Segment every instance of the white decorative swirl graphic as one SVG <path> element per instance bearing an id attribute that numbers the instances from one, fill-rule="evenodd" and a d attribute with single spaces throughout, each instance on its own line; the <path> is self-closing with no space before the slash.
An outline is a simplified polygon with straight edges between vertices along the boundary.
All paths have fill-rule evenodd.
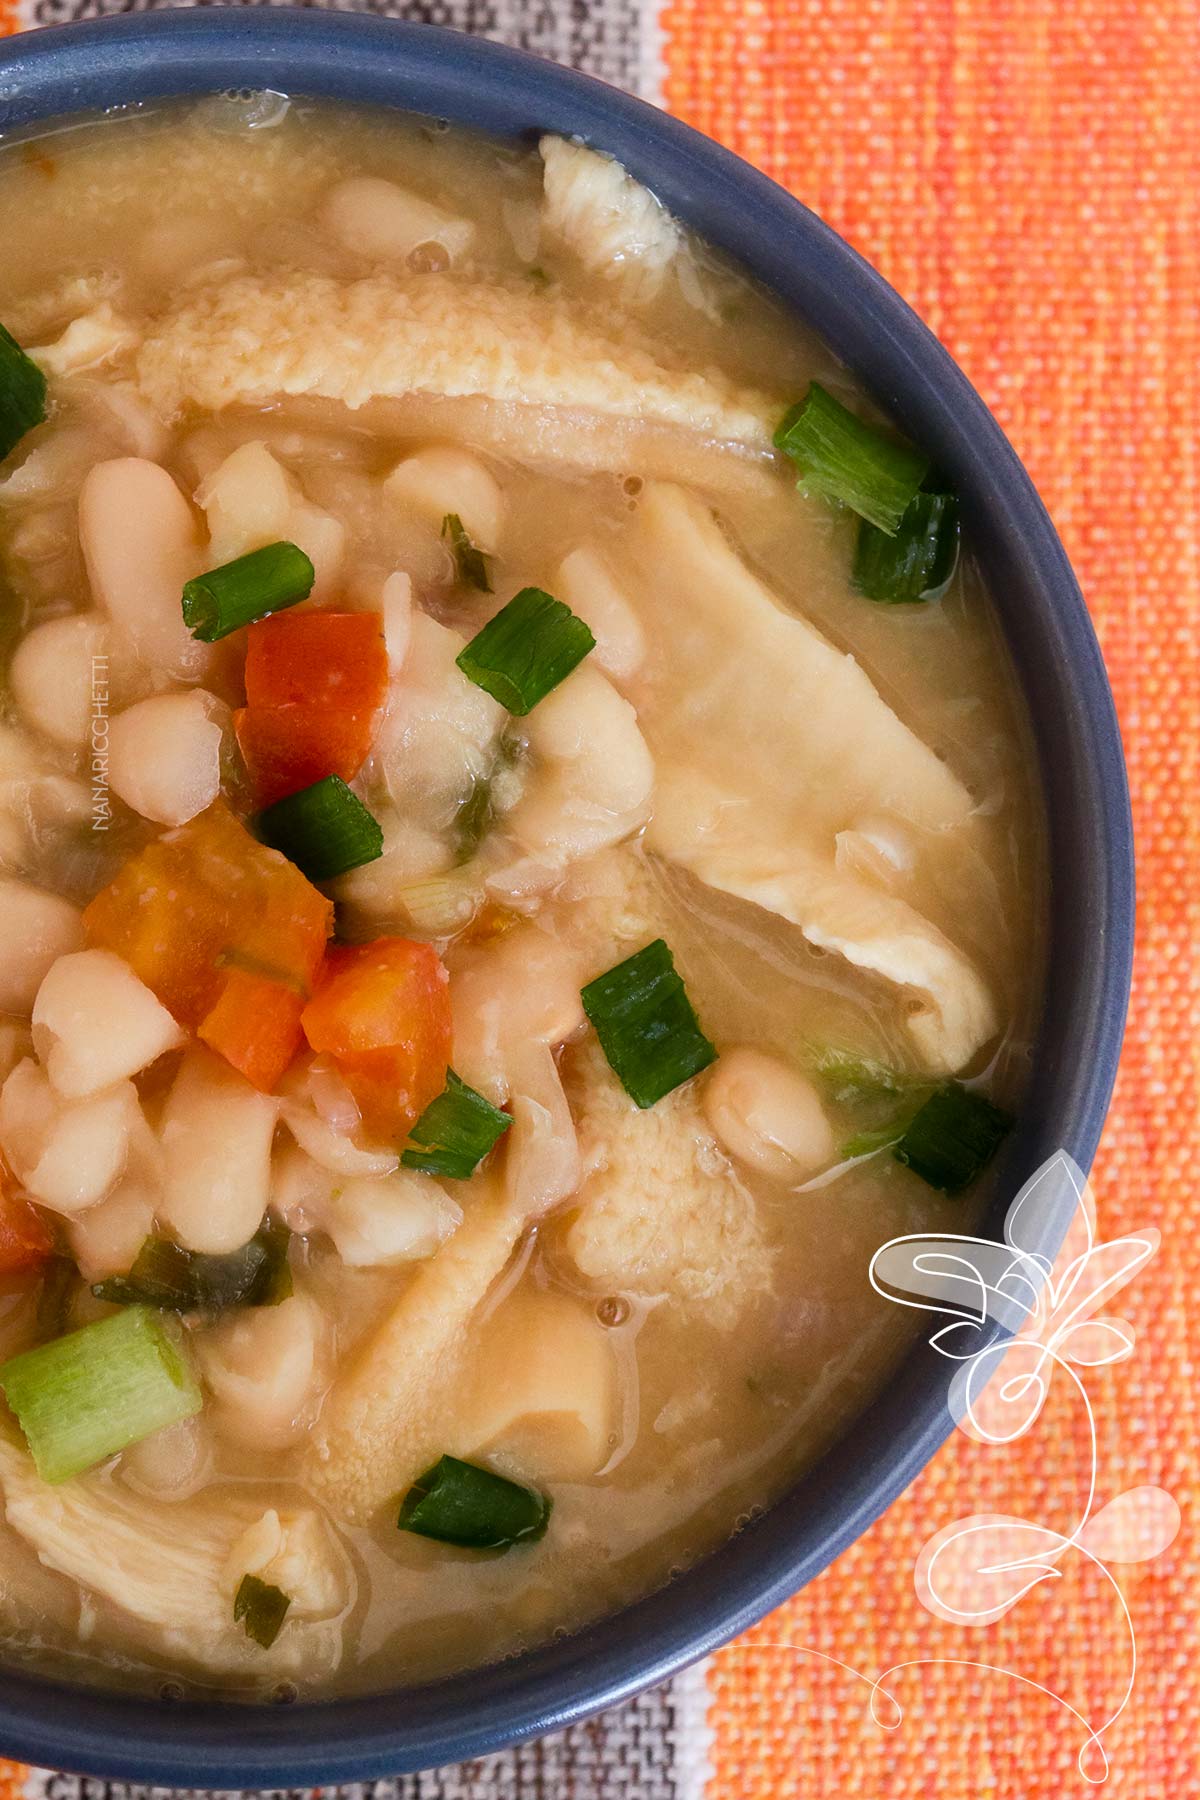
<path id="1" fill-rule="evenodd" d="M 1084 1175 L 1066 1151 L 1059 1151 L 1025 1184 L 1007 1213 L 1002 1241 L 950 1234 L 906 1236 L 889 1241 L 871 1259 L 870 1283 L 887 1300 L 944 1318 L 929 1343 L 955 1366 L 947 1401 L 957 1427 L 980 1444 L 1011 1445 L 1036 1426 L 1053 1382 L 1067 1381 L 1086 1416 L 1090 1454 L 1086 1482 L 1075 1517 L 1054 1526 L 1012 1515 L 981 1513 L 946 1524 L 925 1543 L 914 1568 L 914 1585 L 921 1604 L 936 1618 L 966 1628 L 984 1628 L 1003 1618 L 1035 1588 L 1057 1581 L 1067 1556 L 1082 1557 L 1110 1585 L 1127 1652 L 1125 1680 L 1103 1715 L 1089 1718 L 1064 1698 L 1016 1669 L 966 1658 L 922 1658 L 894 1663 L 873 1679 L 821 1651 L 771 1645 L 832 1663 L 869 1685 L 874 1721 L 890 1731 L 901 1726 L 903 1709 L 885 1683 L 904 1671 L 937 1666 L 984 1670 L 1046 1695 L 1078 1722 L 1084 1737 L 1076 1760 L 1083 1780 L 1099 1786 L 1110 1772 L 1103 1739 L 1127 1707 L 1136 1683 L 1137 1649 L 1133 1619 L 1110 1565 L 1150 1561 L 1170 1547 L 1181 1525 L 1179 1506 L 1165 1489 L 1151 1484 L 1133 1486 L 1097 1508 L 1098 1439 L 1085 1377 L 1133 1354 L 1134 1334 L 1130 1324 L 1101 1310 L 1149 1262 L 1161 1240 L 1152 1228 L 1107 1242 L 1097 1236 L 1095 1205 Z M 1065 1234 L 1055 1266 L 1031 1247 L 1035 1229 L 1042 1241 Z"/>

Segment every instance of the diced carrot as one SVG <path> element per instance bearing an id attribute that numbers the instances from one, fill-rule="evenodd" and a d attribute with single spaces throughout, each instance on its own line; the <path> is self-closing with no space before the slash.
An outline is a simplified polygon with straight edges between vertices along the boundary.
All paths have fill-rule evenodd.
<path id="1" fill-rule="evenodd" d="M 233 713 L 235 733 L 257 804 L 263 808 L 331 774 L 352 781 L 369 753 L 375 730 L 376 713 L 341 712 L 291 705 L 275 708 L 242 708 Z"/>
<path id="2" fill-rule="evenodd" d="M 54 1237 L 44 1219 L 30 1204 L 8 1190 L 7 1173 L 0 1164 L 0 1277 L 34 1271 L 55 1252 Z"/>
<path id="3" fill-rule="evenodd" d="M 301 1015 L 304 1033 L 313 1050 L 332 1056 L 356 1099 L 368 1128 L 382 1137 L 404 1135 L 430 1102 L 443 1091 L 450 1059 L 452 1032 L 447 970 L 430 945 L 399 938 L 383 938 L 363 945 L 330 947 L 315 993 Z"/>
<path id="4" fill-rule="evenodd" d="M 313 988 L 333 922 L 333 906 L 286 858 L 256 841 L 220 800 L 186 825 L 163 834 L 132 859 L 85 910 L 84 927 L 88 942 L 119 953 L 185 1028 L 206 1031 L 206 1039 L 238 1068 L 247 1063 L 262 1075 L 290 1041 L 293 1053 L 299 1039 L 284 1028 L 287 1017 L 297 1022 L 300 1009 Z M 238 972 L 254 979 L 234 980 Z"/>
<path id="5" fill-rule="evenodd" d="M 246 707 L 235 715 L 236 734 L 259 804 L 267 805 L 332 773 L 350 781 L 368 757 L 387 689 L 387 659 L 380 618 L 372 613 L 284 612 L 248 627 L 245 671 Z"/>
<path id="6" fill-rule="evenodd" d="M 277 979 L 241 968 L 226 969 L 218 999 L 198 1027 L 197 1035 L 263 1092 L 271 1092 L 297 1053 L 302 1041 L 301 1017 L 304 1001 L 300 994 Z"/>

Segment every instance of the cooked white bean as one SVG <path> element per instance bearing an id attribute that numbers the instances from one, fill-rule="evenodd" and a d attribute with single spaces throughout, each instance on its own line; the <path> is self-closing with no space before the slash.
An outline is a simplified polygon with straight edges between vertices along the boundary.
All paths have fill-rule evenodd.
<path id="1" fill-rule="evenodd" d="M 82 947 L 83 939 L 80 910 L 67 901 L 25 882 L 9 878 L 0 878 L 0 1012 L 27 1013 L 49 968 L 58 957 Z"/>
<path id="2" fill-rule="evenodd" d="M 634 674 L 644 661 L 646 652 L 645 635 L 634 608 L 617 583 L 599 553 L 588 545 L 570 552 L 561 562 L 555 578 L 554 595 L 587 623 L 597 642 L 592 658 L 599 667 L 619 681 Z"/>
<path id="3" fill-rule="evenodd" d="M 99 678 L 107 688 L 108 621 L 97 610 L 48 620 L 32 629 L 20 642 L 11 661 L 9 679 L 13 698 L 24 721 L 59 745 L 78 750 L 88 742 L 92 722 L 94 686 Z"/>
<path id="4" fill-rule="evenodd" d="M 138 1491 L 151 1497 L 169 1500 L 185 1498 L 203 1484 L 210 1472 L 212 1451 L 208 1424 L 200 1414 L 154 1431 L 122 1454 L 121 1476 Z"/>
<path id="5" fill-rule="evenodd" d="M 279 1100 L 261 1093 L 220 1058 L 197 1044 L 188 1051 L 165 1104 L 160 1130 L 165 1172 L 160 1217 L 187 1249 L 223 1254 L 245 1245 L 261 1223 L 268 1201 L 271 1145 L 279 1110 Z"/>
<path id="6" fill-rule="evenodd" d="M 68 1223 L 67 1234 L 72 1253 L 85 1280 L 91 1282 L 128 1272 L 140 1248 L 153 1228 L 156 1200 L 153 1190 L 141 1180 L 125 1176 L 108 1196 Z"/>
<path id="7" fill-rule="evenodd" d="M 28 1195 L 67 1217 L 96 1204 L 110 1191 L 125 1167 L 135 1126 L 143 1123 L 135 1088 L 128 1081 L 82 1101 L 65 1101 L 55 1094 L 44 1071 L 28 1060 L 13 1069 L 0 1092 L 0 1148 Z"/>
<path id="8" fill-rule="evenodd" d="M 533 925 L 519 926 L 491 942 L 460 952 L 454 962 L 450 989 L 453 1018 L 455 1066 L 462 1079 L 499 1105 L 508 1099 L 510 1047 L 526 1042 L 556 1046 L 565 1042 L 584 1022 L 580 991 L 587 974 L 582 959 L 565 944 Z"/>
<path id="9" fill-rule="evenodd" d="M 33 1041 L 55 1091 L 67 1098 L 83 1098 L 135 1074 L 184 1041 L 184 1034 L 167 1010 L 121 958 L 105 949 L 93 948 L 68 954 L 54 963 L 41 984 L 32 1011 Z"/>
<path id="10" fill-rule="evenodd" d="M 210 536 L 209 555 L 214 567 L 284 536 L 292 499 L 288 474 L 262 441 L 251 441 L 239 446 L 221 462 L 196 491 L 196 500 L 205 512 Z"/>
<path id="11" fill-rule="evenodd" d="M 427 447 L 404 458 L 387 478 L 383 491 L 388 503 L 412 509 L 440 529 L 445 515 L 456 514 L 476 547 L 490 553 L 498 548 L 505 510 L 504 496 L 496 479 L 481 461 L 466 451 L 448 445 Z"/>
<path id="12" fill-rule="evenodd" d="M 281 1119 L 299 1146 L 314 1163 L 331 1174 L 344 1176 L 388 1174 L 399 1166 L 399 1155 L 397 1150 L 366 1144 L 359 1130 L 344 1132 L 335 1128 L 317 1107 L 312 1090 L 312 1062 L 292 1068 L 281 1083 Z"/>
<path id="13" fill-rule="evenodd" d="M 327 196 L 319 215 L 324 228 L 352 253 L 381 261 L 407 262 L 414 252 L 431 243 L 442 246 L 448 264 L 460 259 L 470 247 L 476 229 L 470 220 L 450 213 L 394 183 L 380 177 L 360 176 L 341 181 Z"/>
<path id="14" fill-rule="evenodd" d="M 537 762 L 520 801 L 505 820 L 506 828 L 526 853 L 532 876 L 517 864 L 509 892 L 537 886 L 540 869 L 543 886 L 573 858 L 593 853 L 628 836 L 648 818 L 655 766 L 638 726 L 636 712 L 599 671 L 583 665 L 531 711 L 526 725 Z M 509 876 L 502 870 L 492 882 L 500 892 Z"/>
<path id="15" fill-rule="evenodd" d="M 390 1266 L 429 1257 L 462 1221 L 462 1209 L 432 1177 L 409 1169 L 381 1178 L 352 1178 L 334 1190 L 319 1216 L 343 1263 L 351 1267 Z"/>
<path id="16" fill-rule="evenodd" d="M 319 1342 L 319 1317 L 310 1300 L 296 1293 L 276 1306 L 242 1309 L 194 1339 L 203 1376 L 217 1403 L 212 1413 L 215 1430 L 231 1440 L 260 1450 L 278 1450 L 297 1440 L 306 1427 L 314 1390 Z"/>
<path id="17" fill-rule="evenodd" d="M 721 1055 L 705 1085 L 703 1100 L 705 1116 L 720 1145 L 731 1155 L 764 1174 L 782 1181 L 799 1181 L 834 1161 L 834 1136 L 812 1082 L 773 1056 L 741 1046 Z"/>
<path id="18" fill-rule="evenodd" d="M 473 1454 L 500 1449 L 528 1475 L 541 1480 L 586 1480 L 608 1462 L 616 1419 L 617 1368 L 609 1335 L 596 1319 L 594 1308 L 554 1292 L 517 1291 L 500 1306 L 483 1330 L 476 1353 L 474 1378 L 467 1402 L 466 1449 Z"/>
<path id="19" fill-rule="evenodd" d="M 256 440 L 239 446 L 212 471 L 197 491 L 197 503 L 203 507 L 209 527 L 210 541 L 205 563 L 212 568 L 266 544 L 283 540 L 296 543 L 314 563 L 313 599 L 327 598 L 342 571 L 346 533 L 341 521 L 310 504 L 264 442 Z"/>
<path id="20" fill-rule="evenodd" d="M 213 803 L 220 791 L 223 726 L 229 714 L 223 703 L 201 688 L 187 692 L 159 695 L 141 701 L 114 717 L 109 728 L 109 780 L 116 794 L 143 817 L 168 826 L 182 825 Z"/>
<path id="21" fill-rule="evenodd" d="M 190 680 L 200 677 L 212 658 L 210 648 L 198 643 L 183 624 L 180 602 L 182 586 L 202 568 L 200 539 L 194 514 L 170 475 L 158 465 L 140 458 L 120 458 L 95 464 L 82 485 L 79 503 L 79 534 L 93 599 L 125 635 L 140 658 L 154 670 Z"/>

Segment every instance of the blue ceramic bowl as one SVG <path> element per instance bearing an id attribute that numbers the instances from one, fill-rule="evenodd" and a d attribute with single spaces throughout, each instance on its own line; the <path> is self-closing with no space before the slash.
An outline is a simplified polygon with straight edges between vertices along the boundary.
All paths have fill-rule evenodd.
<path id="1" fill-rule="evenodd" d="M 1116 1069 L 1129 981 L 1134 908 L 1130 815 L 1119 732 L 1099 650 L 1069 564 L 1031 481 L 985 406 L 938 342 L 878 275 L 813 215 L 768 179 L 686 126 L 599 82 L 500 46 L 446 31 L 342 14 L 252 8 L 143 15 L 40 32 L 0 45 L 0 124 L 6 131 L 125 103 L 246 86 L 400 108 L 472 126 L 506 139 L 532 141 L 544 130 L 578 136 L 615 155 L 681 218 L 737 259 L 816 329 L 951 478 L 963 500 L 967 538 L 985 568 L 1034 724 L 1050 824 L 1052 882 L 1048 987 L 1030 1098 L 1006 1151 L 997 1192 L 1006 1197 L 1060 1145 L 1086 1169 L 1096 1146 Z M 948 1434 L 947 1362 L 922 1345 L 828 1457 L 761 1518 L 675 1583 L 573 1636 L 509 1661 L 415 1690 L 284 1708 L 162 1703 L 107 1694 L 13 1672 L 0 1675 L 0 1751 L 58 1769 L 179 1786 L 277 1788 L 380 1777 L 478 1755 L 618 1702 L 720 1645 L 795 1592 L 859 1535 L 917 1474 Z M 1056 1226 L 1048 1220 L 1042 1249 L 1053 1252 Z"/>

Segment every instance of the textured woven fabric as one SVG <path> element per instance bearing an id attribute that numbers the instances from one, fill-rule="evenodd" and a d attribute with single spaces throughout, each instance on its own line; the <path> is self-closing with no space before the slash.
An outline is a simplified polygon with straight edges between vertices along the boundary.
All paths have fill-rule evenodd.
<path id="1" fill-rule="evenodd" d="M 1157 1481 L 1181 1502 L 1185 1528 L 1165 1557 L 1118 1572 L 1137 1634 L 1139 1663 L 1132 1701 L 1106 1740 L 1112 1767 L 1106 1792 L 1135 1800 L 1188 1800 L 1198 1793 L 1197 1563 L 1190 1525 L 1200 1413 L 1189 1359 L 1187 1306 L 1198 1268 L 1192 1167 L 1200 1120 L 1200 641 L 1195 420 L 1200 321 L 1198 249 L 1200 16 L 1193 0 L 671 0 L 658 20 L 633 0 L 437 0 L 410 6 L 367 0 L 360 9 L 440 20 L 526 44 L 654 96 L 660 48 L 666 105 L 779 178 L 855 243 L 914 304 L 965 367 L 1022 453 L 1063 533 L 1099 627 L 1127 738 L 1142 889 L 1135 984 L 1127 1049 L 1095 1180 L 1105 1236 L 1145 1222 L 1162 1228 L 1165 1248 L 1121 1301 L 1139 1336 L 1136 1357 L 1090 1381 L 1099 1439 L 1099 1497 Z M 1073 1566 L 985 1632 L 942 1625 L 918 1606 L 911 1573 L 919 1548 L 937 1527 L 975 1511 L 1012 1511 L 1054 1526 L 1069 1525 L 1084 1496 L 1091 1459 L 1081 1412 L 1062 1391 L 1028 1440 L 1003 1452 L 956 1438 L 872 1531 L 799 1597 L 710 1665 L 711 1799 L 1065 1800 L 1088 1791 L 1076 1768 L 1083 1728 L 1044 1688 L 1098 1720 L 1117 1703 L 1129 1672 L 1129 1646 L 1114 1592 L 1087 1566 Z M 609 1800 L 682 1800 L 703 1782 L 705 1698 L 692 1681 L 580 1731 L 475 1768 L 364 1790 L 380 1800 Z M 959 1664 L 914 1669 L 888 1681 L 905 1717 L 889 1732 L 871 1720 L 864 1681 L 896 1662 L 935 1658 L 989 1661 L 1018 1671 L 1010 1680 Z M 0 30 L 126 8 L 123 0 L 0 0 Z M 57 1779 L 52 1794 L 82 1800 L 80 1784 Z"/>

